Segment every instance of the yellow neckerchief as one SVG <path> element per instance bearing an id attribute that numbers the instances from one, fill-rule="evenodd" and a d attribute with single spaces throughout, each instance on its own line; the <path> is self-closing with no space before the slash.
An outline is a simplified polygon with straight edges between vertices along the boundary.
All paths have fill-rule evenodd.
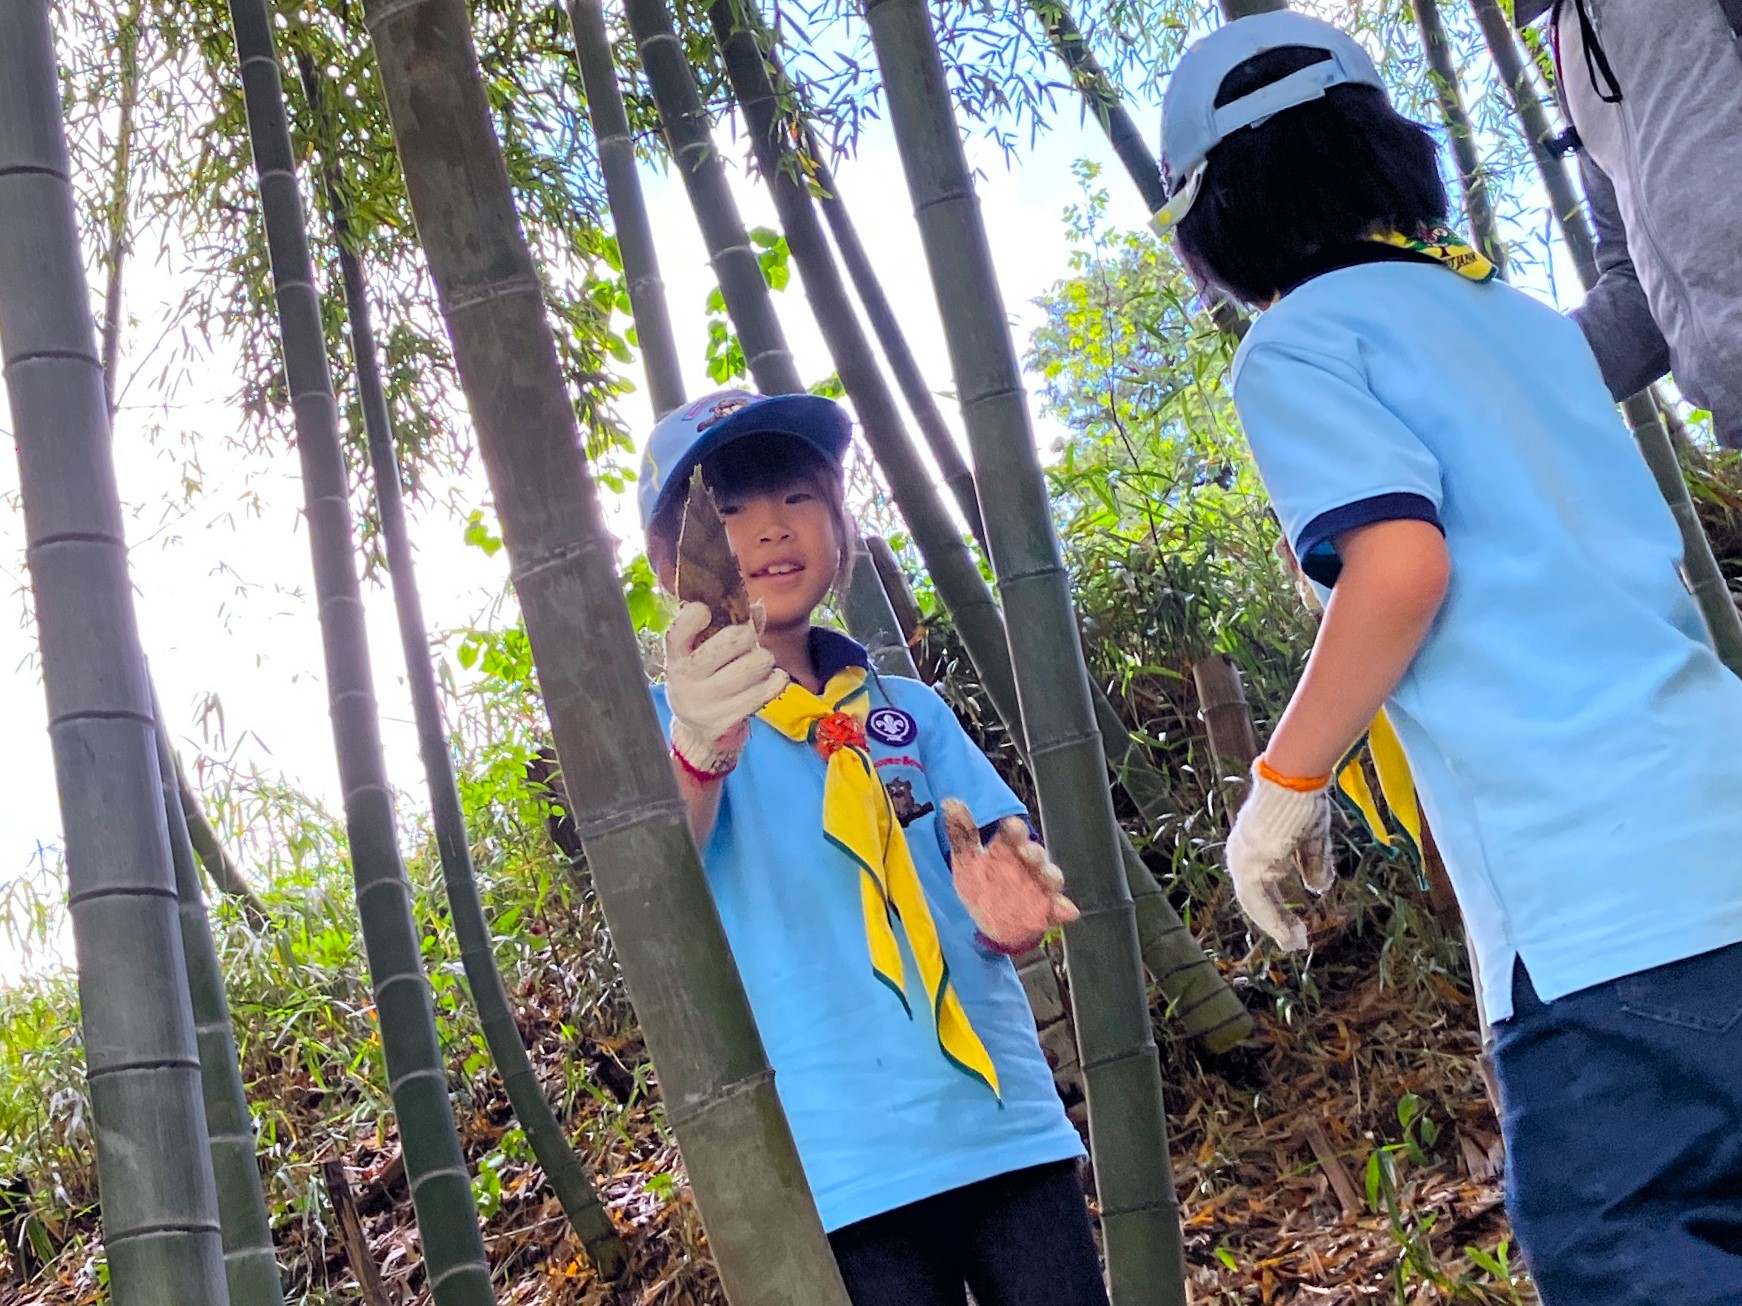
<path id="1" fill-rule="evenodd" d="M 1480 283 L 1491 281 L 1499 274 L 1494 263 L 1447 226 L 1424 227 L 1414 238 L 1395 232 L 1374 235 L 1367 238 L 1378 243 L 1404 249 L 1432 258 L 1462 276 Z"/>
<path id="2" fill-rule="evenodd" d="M 870 706 L 866 668 L 853 665 L 831 676 L 820 697 L 795 682 L 757 715 L 789 739 L 815 747 L 827 762 L 822 813 L 825 838 L 858 866 L 868 951 L 873 972 L 898 996 L 910 1016 L 902 953 L 894 930 L 897 922 L 904 930 L 933 1010 L 941 1052 L 952 1065 L 986 1084 L 1001 1101 L 997 1072 L 955 991 L 921 882 L 902 829 L 875 770 L 864 729 Z"/>
<path id="3" fill-rule="evenodd" d="M 1361 763 L 1362 745 L 1358 744 L 1346 759 L 1337 776 L 1338 789 L 1355 805 L 1374 839 L 1383 847 L 1393 849 L 1400 841 L 1405 851 L 1413 858 L 1420 874 L 1422 866 L 1422 822 L 1413 779 L 1402 745 L 1384 711 L 1379 712 L 1364 742 L 1371 760 L 1384 803 L 1397 827 L 1394 831 L 1384 818 Z"/>

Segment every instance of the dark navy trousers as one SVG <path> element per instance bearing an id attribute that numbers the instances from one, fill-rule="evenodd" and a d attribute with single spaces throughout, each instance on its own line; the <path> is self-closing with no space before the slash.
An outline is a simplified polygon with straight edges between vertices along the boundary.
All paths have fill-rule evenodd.
<path id="1" fill-rule="evenodd" d="M 1742 1306 L 1742 943 L 1542 1003 L 1521 961 L 1513 973 L 1514 1016 L 1494 1026 L 1494 1058 L 1502 1095 L 1509 1208 L 1517 1237 L 1545 1306 Z"/>

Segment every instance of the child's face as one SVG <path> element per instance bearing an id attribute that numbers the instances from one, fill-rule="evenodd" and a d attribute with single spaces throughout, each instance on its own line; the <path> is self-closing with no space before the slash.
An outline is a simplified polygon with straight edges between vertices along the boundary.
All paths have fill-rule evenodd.
<path id="1" fill-rule="evenodd" d="M 841 546 L 833 510 L 823 489 L 809 480 L 799 480 L 778 491 L 721 497 L 718 503 L 734 553 L 738 559 L 751 600 L 763 603 L 769 629 L 777 630 L 807 625 L 836 578 Z"/>

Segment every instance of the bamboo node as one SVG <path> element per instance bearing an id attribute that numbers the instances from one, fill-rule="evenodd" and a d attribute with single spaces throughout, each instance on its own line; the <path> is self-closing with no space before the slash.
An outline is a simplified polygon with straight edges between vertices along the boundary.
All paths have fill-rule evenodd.
<path id="1" fill-rule="evenodd" d="M 538 296 L 542 296 L 542 288 L 535 276 L 523 274 L 464 288 L 450 295 L 446 300 L 448 312 L 454 314 L 503 298 L 528 293 Z M 410 0 L 421 4 L 424 0 Z"/>
<path id="2" fill-rule="evenodd" d="M 758 1070 L 750 1075 L 722 1086 L 697 1098 L 675 1103 L 668 1100 L 666 1107 L 667 1118 L 675 1130 L 684 1128 L 687 1124 L 699 1120 L 715 1109 L 737 1099 L 754 1094 L 772 1085 L 775 1071 L 770 1067 Z"/>

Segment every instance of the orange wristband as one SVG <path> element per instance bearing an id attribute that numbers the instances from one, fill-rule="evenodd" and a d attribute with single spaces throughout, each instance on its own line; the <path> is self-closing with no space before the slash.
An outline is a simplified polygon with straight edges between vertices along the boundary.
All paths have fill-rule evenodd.
<path id="1" fill-rule="evenodd" d="M 1260 757 L 1255 763 L 1254 768 L 1256 774 L 1266 781 L 1293 792 L 1302 793 L 1314 793 L 1327 788 L 1333 778 L 1329 775 L 1315 778 L 1299 778 L 1286 776 L 1273 769 L 1264 758 Z"/>

